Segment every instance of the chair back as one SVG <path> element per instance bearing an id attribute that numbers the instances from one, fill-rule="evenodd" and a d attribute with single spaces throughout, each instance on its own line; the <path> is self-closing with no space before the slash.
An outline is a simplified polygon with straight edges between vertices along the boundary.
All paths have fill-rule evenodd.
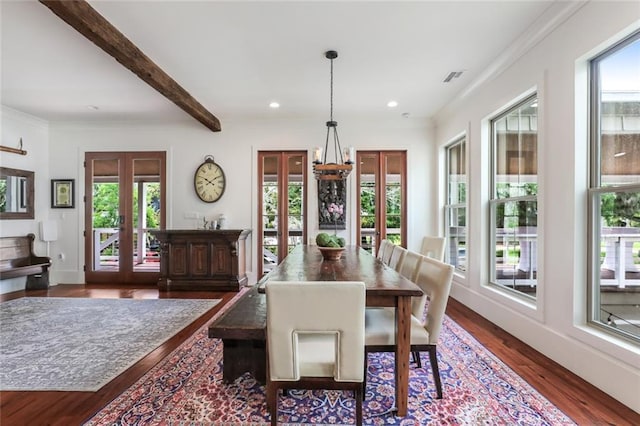
<path id="1" fill-rule="evenodd" d="M 451 287 L 454 268 L 453 266 L 425 256 L 422 260 L 418 270 L 415 283 L 422 289 L 424 296 L 420 298 L 416 297 L 412 298 L 412 315 L 421 320 L 425 315 L 426 298 L 429 300 L 424 325 L 429 335 L 429 344 L 437 344 L 438 339 L 441 329 Z"/>
<path id="2" fill-rule="evenodd" d="M 364 340 L 365 284 L 361 282 L 343 282 L 331 281 L 303 282 L 269 281 L 265 284 L 267 316 L 267 340 L 269 375 L 271 381 L 296 381 L 305 376 L 322 377 L 332 377 L 337 381 L 362 382 L 364 377 Z"/>
<path id="3" fill-rule="evenodd" d="M 408 279 L 414 282 L 423 256 L 421 254 L 414 252 L 408 249 L 398 272 L 403 276 Z"/>
<path id="4" fill-rule="evenodd" d="M 400 267 L 401 267 L 408 249 L 401 246 L 395 246 L 395 247 L 389 260 L 388 266 L 399 272 Z"/>
<path id="5" fill-rule="evenodd" d="M 446 241 L 444 237 L 424 236 L 420 252 L 422 255 L 427 256 L 442 262 L 444 259 Z"/>
<path id="6" fill-rule="evenodd" d="M 389 263 L 393 254 L 393 252 L 397 246 L 391 242 L 387 242 L 381 261 L 387 265 L 389 265 Z"/>
<path id="7" fill-rule="evenodd" d="M 387 248 L 387 245 L 390 244 L 388 240 L 386 239 L 381 239 L 379 245 L 378 250 L 376 256 L 377 259 L 382 260 L 384 253 Z"/>

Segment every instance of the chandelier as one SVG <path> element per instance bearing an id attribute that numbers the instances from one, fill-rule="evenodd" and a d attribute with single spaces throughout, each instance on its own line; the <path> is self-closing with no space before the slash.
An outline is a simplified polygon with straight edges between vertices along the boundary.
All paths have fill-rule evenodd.
<path id="1" fill-rule="evenodd" d="M 330 60 L 331 65 L 330 70 L 330 121 L 326 121 L 327 131 L 323 157 L 323 150 L 320 146 L 314 149 L 313 158 L 313 168 L 316 179 L 321 180 L 341 180 L 346 179 L 353 167 L 354 155 L 354 147 L 345 148 L 343 153 L 340 144 L 337 129 L 337 122 L 333 120 L 333 61 L 339 54 L 335 51 L 331 50 L 324 53 L 325 57 Z M 327 163 L 327 157 L 331 132 L 333 135 L 333 147 L 336 160 L 332 163 Z"/>

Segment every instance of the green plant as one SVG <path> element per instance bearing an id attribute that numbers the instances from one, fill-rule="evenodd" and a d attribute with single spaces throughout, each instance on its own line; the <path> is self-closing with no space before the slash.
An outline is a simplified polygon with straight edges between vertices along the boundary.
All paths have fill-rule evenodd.
<path id="1" fill-rule="evenodd" d="M 602 217 L 607 226 L 623 226 L 640 227 L 640 193 L 632 192 L 618 192 L 614 193 L 606 193 L 601 195 L 600 210 Z"/>

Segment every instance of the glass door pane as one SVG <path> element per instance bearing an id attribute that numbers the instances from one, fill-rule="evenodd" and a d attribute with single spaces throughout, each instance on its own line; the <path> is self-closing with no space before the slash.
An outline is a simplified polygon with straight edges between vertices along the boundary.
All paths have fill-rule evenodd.
<path id="1" fill-rule="evenodd" d="M 360 208 L 359 221 L 360 225 L 359 230 L 360 234 L 359 239 L 359 243 L 361 247 L 375 255 L 379 246 L 378 218 L 377 199 L 378 169 L 378 154 L 372 153 L 358 153 L 359 161 L 359 200 Z"/>
<path id="2" fill-rule="evenodd" d="M 394 244 L 406 247 L 406 151 L 357 151 L 358 183 L 359 224 L 357 237 L 360 246 L 371 253 L 376 255 L 381 240 L 386 239 Z"/>
<path id="3" fill-rule="evenodd" d="M 385 157 L 385 214 L 386 218 L 385 223 L 386 228 L 384 233 L 389 241 L 397 245 L 403 245 L 402 233 L 401 231 L 403 226 L 402 219 L 402 207 L 403 203 L 402 196 L 402 185 L 403 167 L 402 156 L 398 154 L 386 154 Z"/>
<path id="4" fill-rule="evenodd" d="M 295 245 L 304 244 L 306 240 L 306 204 L 307 200 L 306 187 L 307 153 L 300 151 L 266 151 L 258 153 L 259 197 L 259 221 L 258 225 L 261 235 L 258 245 L 258 258 L 263 260 L 257 264 L 259 276 L 267 273 L 283 260 Z"/>
<path id="5" fill-rule="evenodd" d="M 304 234 L 305 212 L 306 201 L 305 198 L 304 183 L 306 179 L 304 157 L 299 154 L 288 155 L 287 179 L 286 177 L 288 192 L 287 190 L 288 199 L 287 208 L 288 206 L 287 218 L 288 216 L 287 230 L 288 234 L 286 239 L 287 245 L 287 254 L 297 245 L 304 244 L 305 237 Z"/>
<path id="6" fill-rule="evenodd" d="M 263 273 L 268 273 L 274 266 L 278 264 L 278 244 L 279 198 L 278 172 L 280 163 L 280 156 L 276 154 L 271 155 L 265 155 L 262 157 L 261 194 L 261 223 L 262 255 L 258 257 L 263 259 Z"/>
<path id="7" fill-rule="evenodd" d="M 91 262 L 88 271 L 103 271 L 120 272 L 120 221 L 122 216 L 120 212 L 120 170 L 122 166 L 120 159 L 116 158 L 98 158 L 90 160 L 92 171 L 90 185 L 92 205 L 90 220 L 91 250 Z"/>
<path id="8" fill-rule="evenodd" d="M 160 229 L 161 221 L 161 187 L 160 176 L 161 165 L 159 159 L 133 159 L 133 184 L 132 199 L 133 213 L 131 217 L 131 229 L 133 229 L 133 269 L 138 272 L 149 271 L 159 272 L 159 243 L 148 231 Z"/>

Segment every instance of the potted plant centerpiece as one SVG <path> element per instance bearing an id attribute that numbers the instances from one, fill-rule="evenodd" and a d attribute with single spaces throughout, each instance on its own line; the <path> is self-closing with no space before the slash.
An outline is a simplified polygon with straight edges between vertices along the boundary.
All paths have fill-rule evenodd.
<path id="1" fill-rule="evenodd" d="M 337 260 L 341 257 L 345 244 L 345 238 L 337 236 L 337 220 L 344 212 L 342 205 L 336 205 L 335 203 L 331 203 L 327 209 L 327 211 L 331 216 L 336 227 L 333 235 L 323 232 L 319 233 L 316 237 L 316 243 L 325 260 Z"/>

